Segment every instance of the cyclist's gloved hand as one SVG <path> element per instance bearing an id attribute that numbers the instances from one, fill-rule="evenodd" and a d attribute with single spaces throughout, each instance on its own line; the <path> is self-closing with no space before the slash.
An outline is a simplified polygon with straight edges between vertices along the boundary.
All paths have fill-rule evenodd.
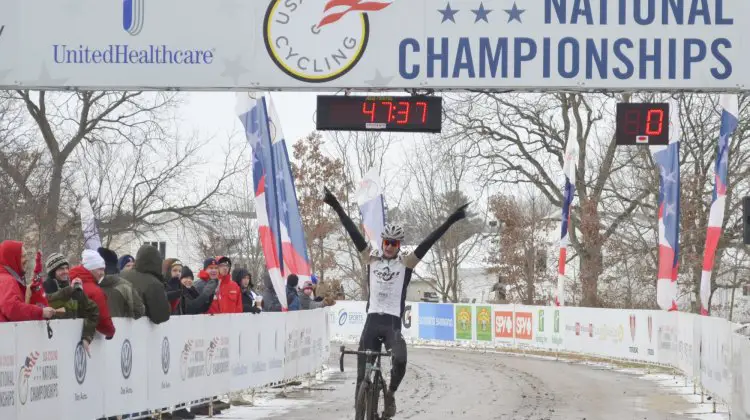
<path id="1" fill-rule="evenodd" d="M 467 213 L 466 210 L 470 203 L 470 202 L 463 205 L 456 210 L 449 218 L 450 220 L 454 222 L 458 221 L 467 217 Z"/>
<path id="2" fill-rule="evenodd" d="M 324 194 L 324 202 L 330 206 L 334 207 L 338 205 L 339 204 L 337 199 L 330 190 L 326 187 L 323 188 Z"/>

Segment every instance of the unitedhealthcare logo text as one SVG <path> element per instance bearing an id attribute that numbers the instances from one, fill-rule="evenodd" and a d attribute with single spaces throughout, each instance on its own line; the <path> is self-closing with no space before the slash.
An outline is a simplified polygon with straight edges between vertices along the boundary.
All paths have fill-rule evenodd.
<path id="1" fill-rule="evenodd" d="M 122 44 L 107 44 L 102 46 L 53 44 L 53 59 L 56 64 L 143 64 L 204 65 L 213 64 L 215 48 L 174 48 L 165 44 L 144 44 L 132 45 L 128 43 Z M 143 30 L 150 15 L 146 14 L 145 3 L 149 0 L 122 0 L 122 28 L 133 37 L 137 37 Z M 157 16 L 157 21 L 163 18 L 168 20 L 169 16 Z"/>

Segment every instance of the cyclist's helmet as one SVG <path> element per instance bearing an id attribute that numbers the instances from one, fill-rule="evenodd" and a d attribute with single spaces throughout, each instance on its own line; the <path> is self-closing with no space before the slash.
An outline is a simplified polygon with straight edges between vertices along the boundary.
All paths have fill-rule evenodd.
<path id="1" fill-rule="evenodd" d="M 387 224 L 384 229 L 381 235 L 382 239 L 387 240 L 392 240 L 403 241 L 405 235 L 403 227 L 399 224 Z"/>

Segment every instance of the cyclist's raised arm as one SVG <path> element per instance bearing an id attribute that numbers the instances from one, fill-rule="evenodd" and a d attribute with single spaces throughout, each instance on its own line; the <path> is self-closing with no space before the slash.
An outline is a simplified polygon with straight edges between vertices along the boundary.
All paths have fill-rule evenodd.
<path id="1" fill-rule="evenodd" d="M 348 233 L 359 253 L 363 255 L 366 251 L 369 256 L 369 245 L 364 237 L 351 219 L 346 213 L 334 195 L 326 188 L 324 188 L 325 194 L 324 202 L 333 208 L 333 210 L 337 213 L 342 224 Z"/>
<path id="2" fill-rule="evenodd" d="M 425 238 L 417 247 L 414 251 L 406 256 L 404 260 L 404 263 L 407 268 L 413 269 L 419 263 L 429 250 L 448 230 L 456 222 L 466 217 L 466 209 L 469 203 L 468 203 L 460 207 L 447 218 L 445 222 Z"/>

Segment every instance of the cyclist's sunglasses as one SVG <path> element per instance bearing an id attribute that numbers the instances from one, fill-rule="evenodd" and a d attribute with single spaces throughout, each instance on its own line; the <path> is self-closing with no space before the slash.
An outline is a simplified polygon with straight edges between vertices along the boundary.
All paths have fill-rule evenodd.
<path id="1" fill-rule="evenodd" d="M 395 247 L 399 247 L 400 245 L 400 241 L 396 240 L 388 239 L 384 239 L 383 242 L 384 246 L 388 246 L 389 245 Z"/>

